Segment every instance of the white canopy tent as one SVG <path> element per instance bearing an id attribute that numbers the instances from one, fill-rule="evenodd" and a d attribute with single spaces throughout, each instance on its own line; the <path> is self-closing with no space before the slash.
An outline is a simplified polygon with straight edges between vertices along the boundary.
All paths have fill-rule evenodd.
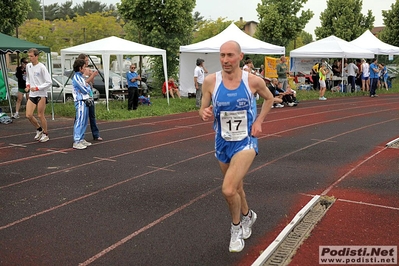
<path id="1" fill-rule="evenodd" d="M 233 23 L 220 33 L 206 40 L 193 44 L 185 46 L 180 46 L 180 60 L 179 83 L 181 94 L 186 97 L 190 93 L 195 93 L 195 88 L 193 78 L 196 60 L 198 58 L 204 59 L 205 63 L 204 64 L 209 73 L 215 72 L 221 69 L 219 58 L 220 46 L 227 41 L 232 40 L 237 41 L 240 45 L 243 53 L 248 54 L 285 54 L 285 47 L 275 45 L 264 42 L 254 38 L 248 35 L 237 27 L 234 23 Z"/>
<path id="2" fill-rule="evenodd" d="M 102 60 L 104 75 L 104 80 L 106 91 L 106 97 L 107 109 L 109 110 L 108 104 L 109 94 L 109 81 L 110 59 L 110 55 L 116 55 L 120 71 L 123 69 L 123 55 L 161 55 L 163 59 L 163 63 L 165 82 L 168 78 L 167 72 L 166 51 L 164 50 L 140 44 L 130 41 L 113 36 L 106 38 L 68 48 L 61 50 L 61 66 L 64 71 L 65 57 L 69 54 L 78 54 L 83 53 L 89 55 L 102 55 Z M 169 97 L 168 102 L 169 104 Z"/>
<path id="3" fill-rule="evenodd" d="M 356 39 L 350 42 L 350 43 L 355 45 L 359 47 L 367 49 L 373 52 L 378 55 L 382 54 L 383 55 L 399 55 L 399 47 L 394 46 L 383 42 L 375 36 L 372 34 L 370 30 L 366 30 L 363 34 Z"/>
<path id="4" fill-rule="evenodd" d="M 373 58 L 374 54 L 372 51 L 365 49 L 359 47 L 344 40 L 332 35 L 326 38 L 313 42 L 301 47 L 291 51 L 290 56 L 291 60 L 295 61 L 295 58 L 317 58 L 321 59 L 326 58 L 342 58 L 342 62 L 346 58 Z M 341 73 L 344 73 L 344 64 L 342 64 L 342 69 Z M 340 77 L 343 83 L 343 76 Z M 294 62 L 291 64 L 294 65 Z M 295 69 L 292 70 L 295 71 Z"/>
<path id="5" fill-rule="evenodd" d="M 374 53 L 367 49 L 362 48 L 337 37 L 332 35 L 332 36 L 313 42 L 301 47 L 291 51 L 289 56 L 295 58 L 374 58 Z"/>

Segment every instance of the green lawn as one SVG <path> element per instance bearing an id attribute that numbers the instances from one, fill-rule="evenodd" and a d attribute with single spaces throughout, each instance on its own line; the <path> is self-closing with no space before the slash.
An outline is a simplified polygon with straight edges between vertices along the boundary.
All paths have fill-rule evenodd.
<path id="1" fill-rule="evenodd" d="M 195 106 L 195 98 L 170 99 L 170 103 L 168 106 L 166 98 L 161 97 L 151 97 L 152 106 L 148 106 L 144 105 L 139 107 L 136 111 L 127 111 L 127 100 L 124 101 L 120 100 L 110 100 L 109 103 L 109 111 L 108 111 L 104 100 L 100 100 L 96 105 L 96 116 L 98 120 L 122 120 L 153 116 L 159 116 L 177 113 L 187 112 L 191 111 L 198 110 Z M 73 103 L 68 103 L 64 104 L 60 103 L 56 103 L 54 106 L 55 117 L 75 117 L 75 109 Z M 297 90 L 297 99 L 301 102 L 309 100 L 314 100 L 318 99 L 318 91 Z M 358 92 L 356 93 L 333 93 L 330 91 L 326 91 L 325 98 L 349 97 L 369 95 L 367 93 Z M 382 89 L 377 90 L 377 94 L 399 93 L 399 81 L 394 83 L 392 88 L 388 90 Z M 46 109 L 46 114 L 51 114 L 51 106 L 49 103 Z"/>

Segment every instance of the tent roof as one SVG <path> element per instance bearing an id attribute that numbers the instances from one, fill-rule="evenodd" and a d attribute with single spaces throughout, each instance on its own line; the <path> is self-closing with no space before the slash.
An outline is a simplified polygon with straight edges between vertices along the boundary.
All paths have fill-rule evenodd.
<path id="1" fill-rule="evenodd" d="M 315 58 L 372 58 L 374 57 L 374 53 L 369 50 L 361 48 L 344 40 L 332 35 L 332 36 L 313 42 L 301 47 L 291 51 L 290 53 L 290 57 Z"/>
<path id="2" fill-rule="evenodd" d="M 350 42 L 351 43 L 358 46 L 369 50 L 375 53 L 375 54 L 394 55 L 399 55 L 399 47 L 394 46 L 383 42 L 373 35 L 370 30 L 366 30 L 363 34 L 356 39 Z"/>
<path id="3" fill-rule="evenodd" d="M 106 38 L 75 46 L 67 48 L 61 50 L 61 54 L 78 54 L 83 53 L 91 55 L 105 54 L 112 55 L 165 55 L 166 51 L 165 50 L 144 45 L 123 39 L 113 36 Z"/>
<path id="4" fill-rule="evenodd" d="M 227 41 L 232 40 L 236 41 L 240 44 L 242 52 L 248 54 L 285 54 L 285 47 L 275 45 L 264 42 L 254 38 L 248 35 L 241 30 L 233 23 L 223 31 L 215 36 L 203 41 L 193 44 L 185 46 L 180 46 L 180 52 L 203 53 L 219 53 L 221 45 Z"/>
<path id="5" fill-rule="evenodd" d="M 35 48 L 46 53 L 50 53 L 50 48 L 48 47 L 37 44 L 23 40 L 14 37 L 1 33 L 0 34 L 0 52 L 2 53 L 15 52 L 27 52 L 30 48 Z"/>

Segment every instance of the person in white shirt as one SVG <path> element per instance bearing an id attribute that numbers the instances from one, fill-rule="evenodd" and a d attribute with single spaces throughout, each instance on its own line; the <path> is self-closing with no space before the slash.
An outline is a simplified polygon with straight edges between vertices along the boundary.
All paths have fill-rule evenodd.
<path id="1" fill-rule="evenodd" d="M 45 142 L 49 140 L 48 133 L 47 125 L 47 121 L 45 117 L 45 112 L 47 100 L 47 90 L 51 88 L 52 84 L 51 76 L 46 68 L 43 64 L 38 61 L 39 55 L 39 50 L 33 48 L 28 51 L 28 55 L 31 63 L 28 63 L 26 67 L 26 87 L 25 91 L 29 93 L 29 99 L 26 105 L 26 116 L 27 118 L 37 130 L 34 139 L 40 142 Z M 33 114 L 37 106 L 37 112 L 41 125 L 33 115 Z"/>
<path id="2" fill-rule="evenodd" d="M 351 62 L 346 66 L 345 71 L 347 74 L 347 76 L 348 84 L 352 85 L 351 86 L 351 91 L 354 92 L 356 87 L 356 76 L 359 70 L 355 63 L 353 62 Z"/>
<path id="3" fill-rule="evenodd" d="M 204 66 L 204 60 L 199 58 L 198 58 L 196 62 L 196 66 L 194 72 L 194 82 L 196 90 L 196 106 L 198 109 L 201 105 L 202 93 L 202 84 L 204 80 L 206 72 L 207 74 L 208 72 Z"/>
<path id="4" fill-rule="evenodd" d="M 369 82 L 370 70 L 369 65 L 364 58 L 363 60 L 362 58 L 362 78 L 361 76 L 362 82 L 362 91 L 369 91 Z"/>

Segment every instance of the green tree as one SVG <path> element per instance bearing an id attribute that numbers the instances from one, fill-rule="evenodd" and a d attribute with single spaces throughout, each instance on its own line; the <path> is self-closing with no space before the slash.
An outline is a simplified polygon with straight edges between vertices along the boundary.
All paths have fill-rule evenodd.
<path id="1" fill-rule="evenodd" d="M 177 74 L 178 66 L 178 61 L 179 47 L 190 43 L 192 36 L 192 32 L 194 24 L 192 14 L 195 4 L 195 0 L 176 0 L 172 1 L 164 0 L 121 0 L 121 3 L 117 5 L 119 12 L 126 21 L 134 23 L 139 31 L 138 33 L 141 38 L 141 43 L 147 45 L 167 50 L 167 56 L 168 74 L 172 76 Z M 160 80 L 163 80 L 162 59 L 158 56 L 153 58 L 153 71 L 155 79 L 160 83 Z"/>
<path id="2" fill-rule="evenodd" d="M 367 30 L 372 28 L 375 19 L 370 9 L 368 10 L 367 15 L 362 15 L 362 0 L 328 0 L 326 9 L 320 15 L 321 27 L 316 27 L 315 32 L 317 39 L 325 38 L 333 35 L 347 41 L 351 41 L 357 38 Z"/>
<path id="3" fill-rule="evenodd" d="M 55 4 L 45 5 L 45 20 L 54 21 L 52 20 L 60 19 L 61 16 L 60 11 L 60 6 L 57 4 L 59 3 L 53 3 Z"/>
<path id="4" fill-rule="evenodd" d="M 391 5 L 391 10 L 382 11 L 383 19 L 385 27 L 379 34 L 379 38 L 384 42 L 388 43 L 395 46 L 399 46 L 399 1 L 397 0 L 396 3 Z"/>
<path id="5" fill-rule="evenodd" d="M 14 35 L 15 29 L 19 27 L 26 19 L 30 10 L 31 10 L 30 5 L 30 0 L 2 0 L 0 3 L 1 16 L 0 17 L 0 32 L 9 35 Z"/>
<path id="6" fill-rule="evenodd" d="M 104 16 L 99 13 L 85 15 L 83 16 L 78 16 L 73 19 L 59 19 L 52 21 L 46 20 L 46 21 L 35 19 L 26 21 L 19 29 L 20 37 L 29 41 L 50 47 L 52 51 L 60 52 L 61 49 L 77 45 L 111 36 L 116 36 L 121 37 L 123 34 L 123 30 L 121 24 L 117 22 L 115 17 L 109 16 Z"/>
<path id="7" fill-rule="evenodd" d="M 196 11 L 193 15 L 194 25 L 193 32 L 195 33 L 206 21 L 203 16 L 201 16 L 200 12 Z"/>
<path id="8" fill-rule="evenodd" d="M 65 20 L 69 18 L 73 18 L 76 17 L 76 13 L 74 11 L 72 7 L 73 3 L 73 1 L 67 1 L 61 5 L 59 9 L 59 19 L 63 19 Z"/>
<path id="9" fill-rule="evenodd" d="M 286 54 L 288 54 L 293 50 L 300 47 L 312 42 L 313 40 L 313 36 L 309 33 L 305 31 L 302 31 L 298 37 L 294 40 L 290 41 L 288 45 L 286 47 Z"/>
<path id="10" fill-rule="evenodd" d="M 194 43 L 196 43 L 205 40 L 214 36 L 218 34 L 228 27 L 232 22 L 233 21 L 225 21 L 225 18 L 223 18 L 219 17 L 216 21 L 209 20 L 204 22 L 198 29 L 196 33 L 195 31 L 193 42 Z"/>
<path id="11" fill-rule="evenodd" d="M 39 0 L 30 0 L 30 6 L 31 10 L 28 12 L 27 19 L 34 19 L 34 18 L 38 19 L 42 18 L 42 8 Z"/>
<path id="12" fill-rule="evenodd" d="M 83 1 L 83 3 L 81 4 L 77 4 L 74 8 L 74 12 L 79 15 L 83 16 L 88 13 L 88 14 L 97 13 L 97 12 L 101 13 L 107 11 L 107 5 L 102 3 L 98 1 L 91 1 L 87 0 L 89 1 Z"/>
<path id="13" fill-rule="evenodd" d="M 300 33 L 314 14 L 310 9 L 300 11 L 304 4 L 308 0 L 263 0 L 258 5 L 257 9 L 258 15 L 260 21 L 255 34 L 256 38 L 269 43 L 286 47 L 290 41 L 295 39 Z"/>

